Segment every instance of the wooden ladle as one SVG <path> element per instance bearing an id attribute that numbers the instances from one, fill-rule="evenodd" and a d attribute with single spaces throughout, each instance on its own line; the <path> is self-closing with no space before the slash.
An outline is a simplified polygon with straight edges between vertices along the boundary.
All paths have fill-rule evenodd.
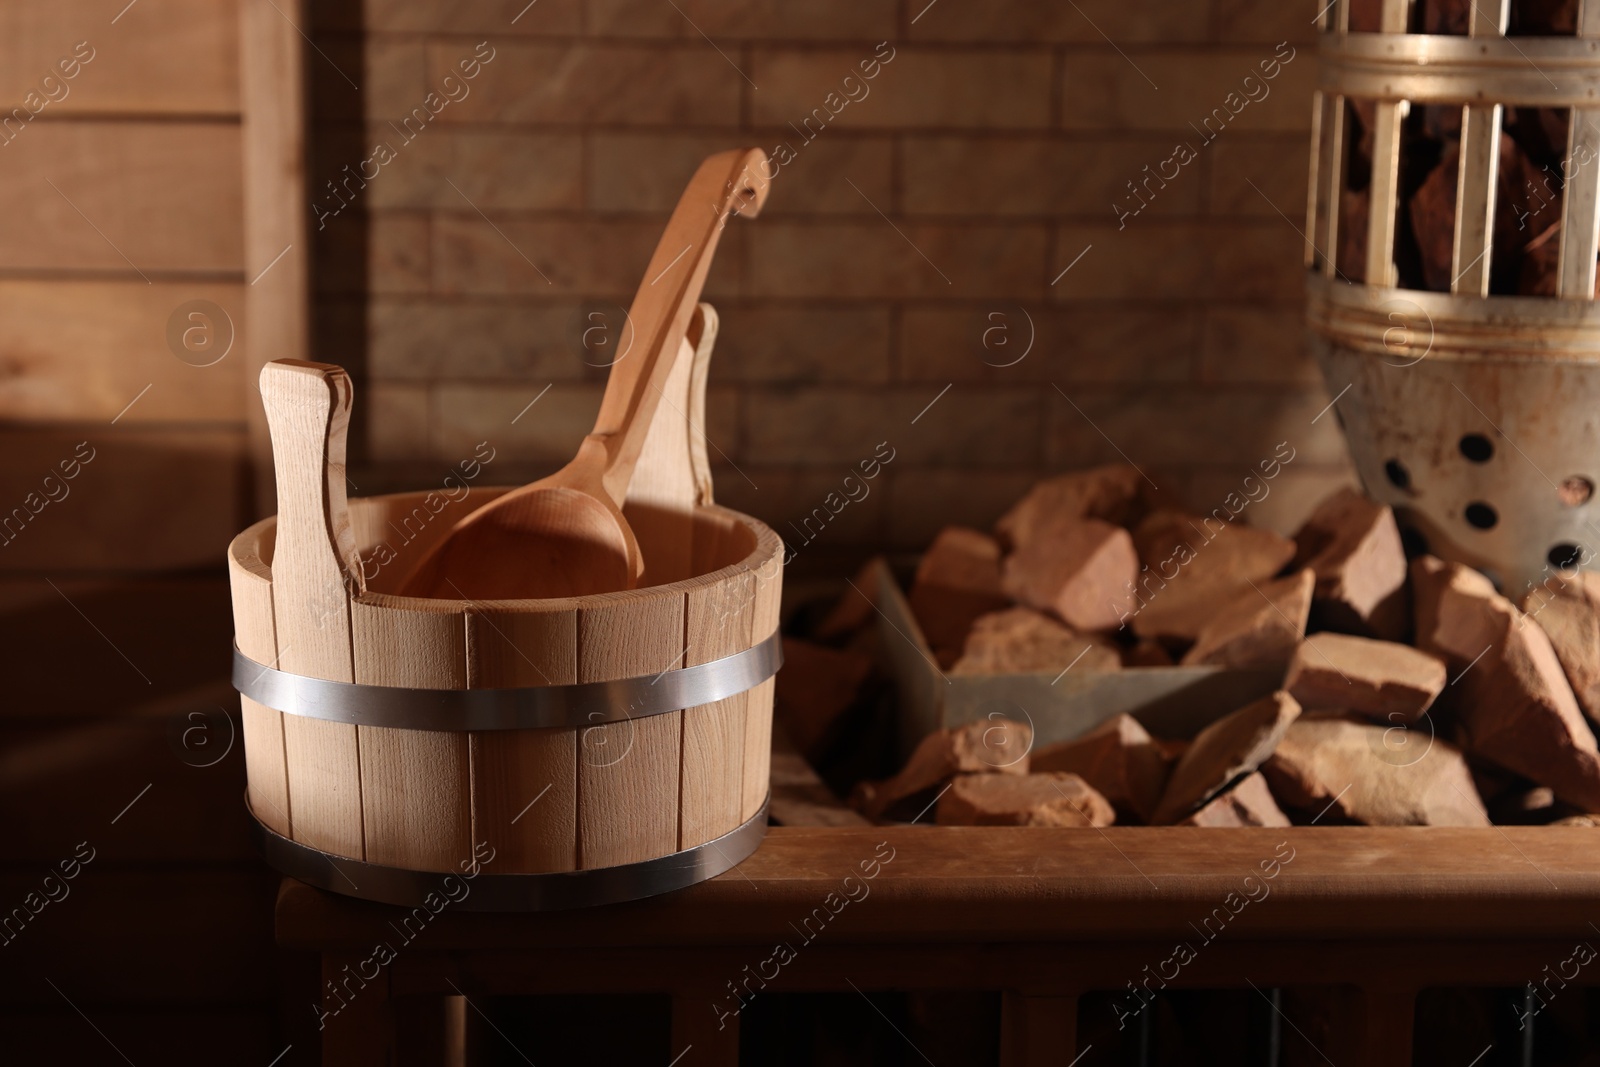
<path id="1" fill-rule="evenodd" d="M 770 180 L 761 149 L 742 149 L 712 155 L 696 170 L 669 221 L 629 310 L 633 344 L 613 365 L 593 431 L 582 442 L 574 459 L 558 472 L 505 495 L 462 519 L 420 564 L 403 588 L 404 595 L 441 598 L 512 599 L 579 596 L 634 587 L 644 568 L 638 543 L 621 509 L 637 461 L 699 297 L 718 242 L 730 215 L 756 216 L 765 200 Z"/>

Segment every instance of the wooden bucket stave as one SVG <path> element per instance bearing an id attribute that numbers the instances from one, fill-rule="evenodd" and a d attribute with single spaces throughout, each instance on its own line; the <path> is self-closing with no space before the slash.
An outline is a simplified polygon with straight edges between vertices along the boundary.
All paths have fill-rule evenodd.
<path id="1" fill-rule="evenodd" d="M 344 500 L 343 427 L 349 416 L 350 383 L 336 367 L 291 363 L 272 373 L 268 404 L 286 526 L 275 515 L 240 533 L 229 550 L 250 803 L 267 857 L 287 872 L 332 890 L 397 903 L 417 903 L 458 870 L 476 879 L 467 909 L 566 907 L 628 899 L 689 884 L 731 867 L 756 847 L 764 831 L 783 550 L 777 535 L 759 521 L 715 505 L 698 421 L 716 316 L 702 304 L 668 387 L 685 419 L 657 419 L 626 508 L 649 567 L 642 588 L 568 599 L 477 601 L 400 597 L 409 572 L 457 521 L 510 490 L 482 487 Z"/>
<path id="2" fill-rule="evenodd" d="M 495 850 L 489 873 L 523 875 L 601 869 L 661 858 L 721 838 L 761 813 L 767 790 L 772 684 L 770 677 L 754 688 L 702 706 L 589 726 L 544 729 L 443 732 L 333 722 L 282 713 L 243 696 L 250 804 L 259 822 L 276 835 L 337 858 L 414 871 L 451 872 L 485 845 Z M 709 572 L 665 585 L 566 600 L 477 602 L 415 599 L 371 590 L 348 600 L 354 681 L 360 685 L 447 689 L 501 689 L 629 679 L 714 661 L 749 648 L 775 631 L 781 586 L 782 542 L 760 522 L 713 505 L 694 512 L 694 559 Z M 241 533 L 229 548 L 239 650 L 249 661 L 269 667 L 282 657 L 273 625 L 271 568 L 276 519 L 267 519 Z M 391 516 L 408 514 L 426 494 L 414 493 L 350 501 L 359 551 L 369 554 Z M 486 489 L 472 503 L 481 506 L 500 492 Z"/>

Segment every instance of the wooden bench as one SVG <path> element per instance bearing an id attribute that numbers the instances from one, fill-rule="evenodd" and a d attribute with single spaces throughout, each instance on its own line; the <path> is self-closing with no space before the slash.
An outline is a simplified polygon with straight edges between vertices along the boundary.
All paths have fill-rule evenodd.
<path id="1" fill-rule="evenodd" d="M 498 995 L 662 993 L 672 996 L 672 1050 L 679 1067 L 738 1063 L 738 1018 L 729 988 L 765 971 L 769 992 L 982 989 L 1003 993 L 1002 1063 L 1068 1065 L 1078 1054 L 1078 997 L 1092 990 L 1126 991 L 1164 971 L 1170 989 L 1351 985 L 1347 1015 L 1319 1051 L 1331 1063 L 1387 1066 L 1411 1063 L 1413 1006 L 1418 991 L 1431 986 L 1524 986 L 1571 956 L 1575 942 L 1600 939 L 1600 836 L 1585 828 L 1326 828 L 1252 829 L 774 828 L 763 846 L 739 867 L 701 885 L 656 899 L 602 909 L 546 914 L 483 914 L 445 907 L 383 967 L 370 962 L 375 944 L 396 942 L 406 911 L 283 882 L 276 907 L 279 944 L 320 953 L 325 983 L 344 983 L 344 997 L 325 995 L 324 1064 L 386 1066 L 398 1060 L 395 1008 L 401 998 Z M 1574 984 L 1600 984 L 1600 968 L 1581 970 Z M 1178 943 L 1190 945 L 1193 959 L 1172 963 Z M 772 960 L 779 942 L 793 947 L 793 959 Z"/>

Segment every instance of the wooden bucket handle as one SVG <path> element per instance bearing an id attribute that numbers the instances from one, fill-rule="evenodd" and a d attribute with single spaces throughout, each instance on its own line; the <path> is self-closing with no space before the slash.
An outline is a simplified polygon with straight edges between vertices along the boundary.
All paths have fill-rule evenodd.
<path id="1" fill-rule="evenodd" d="M 711 305 L 702 303 L 692 309 L 692 318 L 661 388 L 660 405 L 629 483 L 625 505 L 634 533 L 651 546 L 645 556 L 648 584 L 687 577 L 692 567 L 695 511 L 714 503 L 705 432 L 706 386 L 710 355 L 717 335 L 718 317 Z"/>
<path id="2" fill-rule="evenodd" d="M 687 418 L 687 451 L 688 479 L 693 488 L 693 501 L 696 506 L 711 506 L 715 501 L 707 449 L 706 394 L 710 360 L 720 325 L 719 316 L 712 305 L 702 302 L 697 307 L 686 337 L 686 344 L 693 349 L 684 410 Z"/>
<path id="3" fill-rule="evenodd" d="M 278 508 L 272 573 L 280 646 L 288 644 L 290 635 L 320 634 L 332 638 L 340 628 L 348 635 L 348 609 L 341 613 L 338 606 L 365 589 L 350 519 L 346 491 L 346 438 L 354 393 L 348 374 L 339 366 L 295 360 L 276 360 L 262 367 L 260 385 L 273 451 Z"/>

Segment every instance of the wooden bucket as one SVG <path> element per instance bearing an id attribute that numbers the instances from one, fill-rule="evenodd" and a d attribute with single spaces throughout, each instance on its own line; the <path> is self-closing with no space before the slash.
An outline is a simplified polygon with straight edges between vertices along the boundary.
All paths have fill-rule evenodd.
<path id="1" fill-rule="evenodd" d="M 701 438 L 664 408 L 639 469 L 649 471 L 655 453 L 690 448 L 695 476 L 693 506 L 675 513 L 638 498 L 663 487 L 645 476 L 625 508 L 650 569 L 639 589 L 559 600 L 453 601 L 395 596 L 410 567 L 462 517 L 508 490 L 470 487 L 475 461 L 447 489 L 350 500 L 347 523 L 362 564 L 365 591 L 351 591 L 329 546 L 338 541 L 344 478 L 340 425 L 319 443 L 331 536 L 299 538 L 286 517 L 306 513 L 285 482 L 285 440 L 274 432 L 281 512 L 237 535 L 228 552 L 236 632 L 235 685 L 241 692 L 249 803 L 264 853 L 279 870 L 330 891 L 409 906 L 444 900 L 466 910 L 536 910 L 616 902 L 679 888 L 729 869 L 753 851 L 765 833 L 773 682 L 781 657 L 777 631 L 783 555 L 781 540 L 762 522 L 713 504 Z M 667 389 L 680 413 L 697 411 L 713 317 L 690 376 L 688 360 Z"/>

